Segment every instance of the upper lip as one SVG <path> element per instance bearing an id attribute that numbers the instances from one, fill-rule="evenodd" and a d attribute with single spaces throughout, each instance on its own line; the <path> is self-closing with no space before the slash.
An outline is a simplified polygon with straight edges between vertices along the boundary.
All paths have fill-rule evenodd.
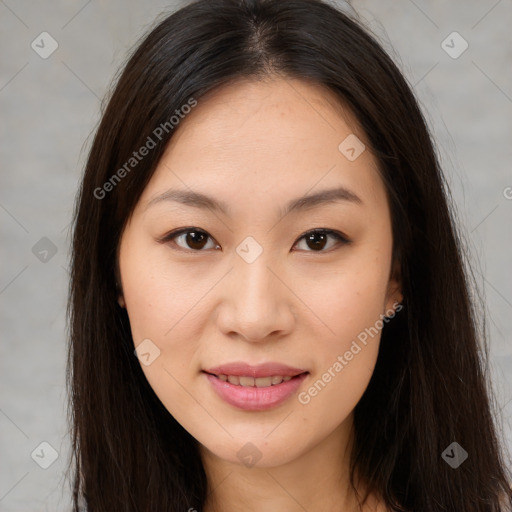
<path id="1" fill-rule="evenodd" d="M 221 365 L 204 370 L 207 373 L 216 375 L 249 376 L 256 378 L 262 377 L 279 376 L 289 376 L 293 377 L 306 372 L 307 370 L 292 367 L 276 362 L 270 362 L 257 365 L 253 365 L 243 362 L 233 362 L 231 363 Z"/>

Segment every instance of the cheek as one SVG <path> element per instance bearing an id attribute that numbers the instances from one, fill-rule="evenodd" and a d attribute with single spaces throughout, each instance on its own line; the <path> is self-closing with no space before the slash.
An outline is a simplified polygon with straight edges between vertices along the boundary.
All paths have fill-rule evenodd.
<path id="1" fill-rule="evenodd" d="M 126 291 L 126 303 L 134 345 L 136 347 L 144 340 L 149 339 L 157 348 L 158 357 L 151 366 L 141 366 L 149 382 L 164 402 L 167 396 L 180 396 L 180 387 L 177 383 L 185 383 L 190 379 L 192 372 L 199 371 L 198 355 L 201 336 L 201 321 L 197 316 L 200 312 L 200 299 L 204 294 L 203 287 L 199 285 L 199 290 L 192 291 L 195 287 L 184 287 L 183 278 L 175 277 L 154 276 L 149 273 L 139 272 Z"/>
<path id="2" fill-rule="evenodd" d="M 314 373 L 310 376 L 306 389 L 298 398 L 304 409 L 304 422 L 308 425 L 308 418 L 322 417 L 326 424 L 333 428 L 348 415 L 358 402 L 365 390 L 373 373 L 378 354 L 380 337 L 384 323 L 382 319 L 387 282 L 387 260 L 383 262 L 382 255 L 380 261 L 359 258 L 353 261 L 336 274 L 317 276 L 313 293 L 309 293 L 307 303 L 319 321 L 316 333 L 312 333 L 311 338 L 316 339 L 315 346 Z"/>
<path id="3" fill-rule="evenodd" d="M 121 261 L 121 271 L 123 283 L 123 292 L 135 344 L 146 338 L 153 338 L 165 345 L 171 344 L 176 335 L 185 324 L 190 328 L 190 317 L 194 315 L 194 307 L 213 283 L 211 275 L 204 279 L 192 276 L 181 268 L 171 265 L 165 257 L 165 252 L 156 248 L 143 248 L 146 250 L 134 250 Z M 188 337 L 193 341 L 193 333 L 189 332 Z"/>
<path id="4" fill-rule="evenodd" d="M 199 372 L 199 360 L 202 323 L 201 315 L 203 302 L 201 300 L 219 279 L 210 272 L 205 278 L 198 277 L 170 265 L 163 250 L 157 251 L 147 246 L 141 250 L 133 244 L 131 252 L 128 244 L 120 263 L 124 296 L 135 349 L 146 340 L 151 340 L 150 345 L 158 356 L 151 364 L 146 366 L 141 358 L 141 366 L 150 384 L 162 401 L 166 404 L 172 403 L 174 408 L 180 409 L 182 401 L 184 406 L 191 407 L 183 388 L 195 371 Z"/>
<path id="5" fill-rule="evenodd" d="M 372 257 L 371 251 L 360 251 L 348 257 L 338 269 L 327 269 L 318 273 L 307 284 L 302 279 L 303 285 L 301 296 L 306 297 L 305 301 L 324 329 L 326 336 L 322 345 L 324 353 L 332 357 L 333 352 L 349 350 L 352 340 L 357 338 L 359 334 L 375 324 L 381 317 L 386 296 L 388 280 L 388 260 L 385 252 L 380 251 L 377 257 Z"/>

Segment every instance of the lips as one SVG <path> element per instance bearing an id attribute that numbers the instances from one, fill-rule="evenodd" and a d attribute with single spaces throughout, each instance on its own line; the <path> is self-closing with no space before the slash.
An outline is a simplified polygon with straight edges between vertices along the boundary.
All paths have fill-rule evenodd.
<path id="1" fill-rule="evenodd" d="M 278 363 L 267 363 L 256 366 L 241 362 L 237 362 L 210 368 L 203 372 L 219 397 L 231 405 L 244 410 L 262 411 L 276 406 L 282 403 L 295 393 L 309 372 L 299 368 L 295 368 Z"/>

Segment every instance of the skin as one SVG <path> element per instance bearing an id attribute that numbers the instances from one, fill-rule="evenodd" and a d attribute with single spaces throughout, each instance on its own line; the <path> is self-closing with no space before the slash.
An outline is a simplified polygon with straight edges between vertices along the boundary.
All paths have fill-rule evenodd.
<path id="1" fill-rule="evenodd" d="M 255 364 L 274 361 L 310 371 L 298 392 L 307 391 L 349 348 L 358 335 L 391 311 L 402 299 L 399 276 L 393 271 L 391 218 L 386 193 L 373 156 L 367 148 L 352 162 L 337 147 L 348 135 L 354 134 L 365 143 L 366 138 L 353 115 L 322 87 L 307 82 L 276 77 L 263 81 L 239 81 L 209 93 L 198 101 L 198 105 L 183 119 L 126 226 L 119 245 L 119 262 L 122 290 L 118 303 L 127 309 L 135 346 L 149 338 L 161 353 L 149 366 L 140 364 L 152 388 L 170 413 L 198 440 L 211 491 L 205 510 L 211 512 L 287 510 L 359 510 L 348 482 L 348 455 L 352 441 L 353 411 L 368 384 L 377 359 L 380 330 L 324 388 L 305 405 L 295 395 L 279 406 L 263 412 L 240 410 L 219 399 L 201 370 L 239 360 Z M 279 209 L 292 199 L 339 186 L 350 189 L 362 202 L 339 201 L 282 216 Z M 228 204 L 230 215 L 169 201 L 148 202 L 172 187 L 206 193 Z M 317 249 L 302 236 L 315 228 L 336 230 L 352 241 L 345 245 L 329 235 L 323 248 Z M 187 245 L 186 234 L 161 244 L 158 240 L 174 229 L 194 226 L 210 236 L 201 243 Z M 250 235 L 264 250 L 254 262 L 248 264 L 235 250 Z M 244 465 L 236 453 L 250 441 L 262 458 L 252 467 Z M 373 495 L 361 510 L 385 510 L 379 498 Z"/>

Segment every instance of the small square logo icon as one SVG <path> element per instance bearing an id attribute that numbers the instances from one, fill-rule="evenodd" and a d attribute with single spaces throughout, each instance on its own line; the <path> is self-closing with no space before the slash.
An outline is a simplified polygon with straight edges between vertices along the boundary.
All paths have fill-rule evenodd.
<path id="1" fill-rule="evenodd" d="M 252 236 L 247 237 L 237 246 L 236 251 L 247 263 L 252 263 L 262 254 L 263 250 L 262 246 L 256 241 Z"/>
<path id="2" fill-rule="evenodd" d="M 42 263 L 46 263 L 56 254 L 58 250 L 56 245 L 52 241 L 46 237 L 42 237 L 32 248 L 32 252 Z"/>
<path id="3" fill-rule="evenodd" d="M 338 149 L 349 161 L 355 161 L 363 152 L 366 148 L 363 142 L 354 134 L 350 134 L 339 144 Z"/>
<path id="4" fill-rule="evenodd" d="M 58 47 L 58 43 L 49 33 L 44 31 L 40 34 L 32 41 L 31 46 L 32 48 L 41 58 L 46 59 L 50 57 Z"/>
<path id="5" fill-rule="evenodd" d="M 456 442 L 452 442 L 443 452 L 441 455 L 444 461 L 448 464 L 454 469 L 458 468 L 468 457 L 468 453 Z"/>
<path id="6" fill-rule="evenodd" d="M 39 444 L 31 453 L 31 457 L 42 469 L 46 469 L 50 467 L 55 461 L 58 457 L 58 453 L 48 442 L 44 441 Z"/>
<path id="7" fill-rule="evenodd" d="M 239 459 L 244 465 L 248 467 L 252 467 L 262 458 L 262 454 L 258 448 L 252 443 L 248 442 L 236 453 Z"/>
<path id="8" fill-rule="evenodd" d="M 467 49 L 469 46 L 468 42 L 464 39 L 460 33 L 454 31 L 447 36 L 442 42 L 441 47 L 451 58 L 456 59 L 460 57 Z"/>
<path id="9" fill-rule="evenodd" d="M 144 339 L 137 347 L 134 352 L 135 354 L 144 366 L 148 366 L 152 364 L 156 358 L 160 357 L 160 350 L 156 344 L 149 339 Z"/>

